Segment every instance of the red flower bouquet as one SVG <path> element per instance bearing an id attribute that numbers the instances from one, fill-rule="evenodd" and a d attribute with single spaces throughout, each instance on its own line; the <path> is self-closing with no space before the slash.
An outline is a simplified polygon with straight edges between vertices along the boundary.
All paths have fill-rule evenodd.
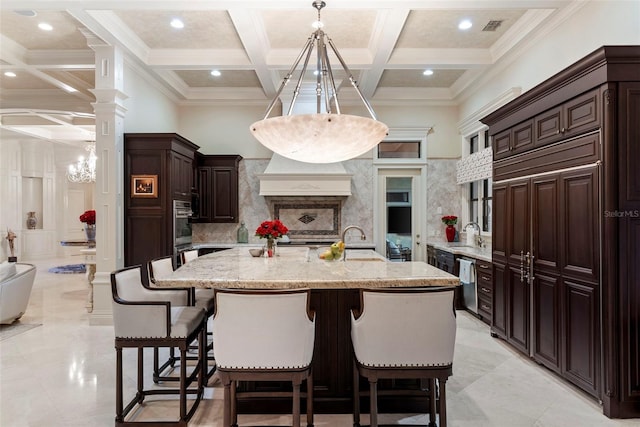
<path id="1" fill-rule="evenodd" d="M 79 220 L 84 223 L 90 224 L 91 225 L 95 224 L 96 220 L 96 211 L 94 210 L 86 210 L 79 218 Z"/>
<path id="2" fill-rule="evenodd" d="M 256 230 L 256 234 L 255 235 L 261 238 L 274 239 L 281 237 L 289 232 L 288 228 L 278 219 L 275 220 L 262 222 Z"/>
<path id="3" fill-rule="evenodd" d="M 457 216 L 443 216 L 442 218 L 442 222 L 447 225 L 455 225 L 457 222 Z"/>

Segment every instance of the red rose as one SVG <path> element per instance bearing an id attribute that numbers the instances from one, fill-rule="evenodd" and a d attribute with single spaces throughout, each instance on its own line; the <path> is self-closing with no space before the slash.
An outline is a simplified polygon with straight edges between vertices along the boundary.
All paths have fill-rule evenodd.
<path id="1" fill-rule="evenodd" d="M 81 222 L 93 225 L 96 221 L 96 211 L 94 210 L 87 210 L 78 218 Z"/>

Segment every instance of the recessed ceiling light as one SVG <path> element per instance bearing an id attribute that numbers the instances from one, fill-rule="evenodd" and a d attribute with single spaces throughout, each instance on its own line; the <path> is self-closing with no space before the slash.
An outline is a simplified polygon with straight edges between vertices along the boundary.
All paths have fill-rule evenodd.
<path id="1" fill-rule="evenodd" d="M 15 73 L 11 71 L 8 71 L 3 74 L 8 77 L 12 77 L 12 78 L 17 76 L 16 73 Z"/>
<path id="2" fill-rule="evenodd" d="M 43 23 L 39 23 L 38 26 L 41 30 L 48 31 L 52 31 L 53 29 L 53 28 L 50 24 L 42 22 Z"/>
<path id="3" fill-rule="evenodd" d="M 180 29 L 184 28 L 184 24 L 183 21 L 177 18 L 175 18 L 171 20 L 170 24 L 173 28 Z"/>
<path id="4" fill-rule="evenodd" d="M 215 77 L 217 77 L 221 76 L 221 72 L 218 70 L 212 70 L 210 74 Z"/>
<path id="5" fill-rule="evenodd" d="M 428 76 L 433 75 L 434 73 L 434 71 L 430 69 L 426 69 L 423 73 L 423 75 Z"/>
<path id="6" fill-rule="evenodd" d="M 470 20 L 466 19 L 459 22 L 458 28 L 461 30 L 466 30 L 471 28 L 473 24 L 472 23 Z"/>

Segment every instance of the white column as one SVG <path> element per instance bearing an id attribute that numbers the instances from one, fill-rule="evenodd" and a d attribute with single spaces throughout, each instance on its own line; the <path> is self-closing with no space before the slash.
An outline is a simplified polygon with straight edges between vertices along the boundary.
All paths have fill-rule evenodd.
<path id="1" fill-rule="evenodd" d="M 94 301 L 90 321 L 90 325 L 103 325 L 112 323 L 110 272 L 124 266 L 123 247 L 123 179 L 123 142 L 125 109 L 123 102 L 127 97 L 123 92 L 123 81 L 124 65 L 123 54 L 120 48 L 108 45 L 91 34 L 85 34 L 89 45 L 96 53 L 95 87 L 92 91 L 96 97 L 94 108 L 96 124 L 96 154 L 98 158 L 96 170 L 96 182 L 94 195 L 96 212 L 96 273 L 94 281 Z"/>

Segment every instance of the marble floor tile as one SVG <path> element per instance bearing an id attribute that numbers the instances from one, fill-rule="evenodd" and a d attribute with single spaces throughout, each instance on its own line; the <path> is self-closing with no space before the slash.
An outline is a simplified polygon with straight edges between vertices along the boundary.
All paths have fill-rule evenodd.
<path id="1" fill-rule="evenodd" d="M 36 261 L 38 270 L 28 310 L 19 322 L 39 325 L 22 333 L 0 341 L 0 427 L 102 427 L 114 425 L 115 407 L 115 355 L 112 326 L 90 326 L 85 304 L 87 294 L 86 277 L 81 274 L 54 274 L 47 271 L 52 266 L 77 263 L 77 258 Z M 613 420 L 606 418 L 597 402 L 577 389 L 513 350 L 502 341 L 491 337 L 487 326 L 467 313 L 458 311 L 458 326 L 453 373 L 448 383 L 448 424 L 453 427 L 553 427 L 596 426 L 611 427 L 640 425 L 640 420 Z M 222 427 L 222 387 L 215 376 L 205 391 L 205 395 L 189 425 L 195 427 Z M 172 397 L 152 397 L 135 415 L 140 421 L 173 417 L 178 413 L 178 401 Z M 291 425 L 291 415 L 240 415 L 240 426 Z M 315 414 L 316 427 L 351 427 L 353 417 L 349 414 Z M 420 414 L 380 414 L 380 423 L 403 425 L 425 424 L 428 416 Z M 135 389 L 135 351 L 124 351 L 125 391 L 131 394 Z M 150 367 L 152 360 L 150 349 L 145 355 L 145 364 Z M 150 375 L 145 375 L 145 383 L 152 385 Z M 362 414 L 362 423 L 368 422 L 368 414 Z"/>

